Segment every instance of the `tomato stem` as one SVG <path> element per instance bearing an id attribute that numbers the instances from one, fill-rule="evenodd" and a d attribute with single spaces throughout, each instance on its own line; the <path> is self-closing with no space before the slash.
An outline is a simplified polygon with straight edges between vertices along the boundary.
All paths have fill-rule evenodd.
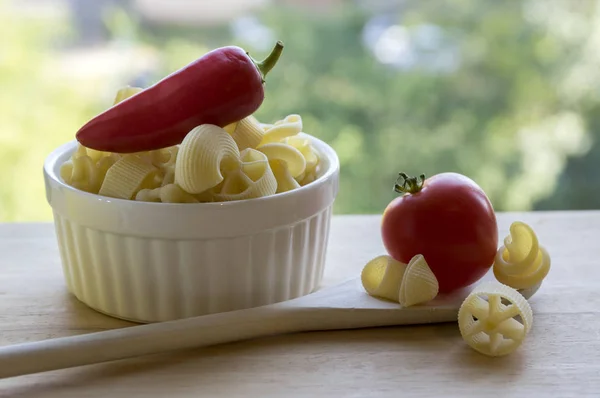
<path id="1" fill-rule="evenodd" d="M 264 60 L 259 62 L 255 60 L 251 57 L 250 58 L 254 63 L 259 70 L 261 74 L 263 83 L 265 82 L 265 78 L 268 72 L 273 69 L 273 68 L 279 59 L 282 53 L 284 46 L 281 41 L 277 41 L 277 42 L 271 52 Z M 249 52 L 245 53 L 249 56 Z"/>
<path id="2" fill-rule="evenodd" d="M 398 177 L 394 186 L 394 191 L 398 193 L 408 193 L 413 194 L 418 192 L 422 189 L 425 179 L 425 175 L 421 174 L 418 178 L 416 177 L 409 177 L 405 172 L 400 172 Z"/>

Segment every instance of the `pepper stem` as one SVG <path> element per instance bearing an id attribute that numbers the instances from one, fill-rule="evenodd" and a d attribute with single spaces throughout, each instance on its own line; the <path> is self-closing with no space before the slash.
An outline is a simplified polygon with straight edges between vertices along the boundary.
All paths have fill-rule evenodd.
<path id="1" fill-rule="evenodd" d="M 408 193 L 413 194 L 419 192 L 423 187 L 426 175 L 422 174 L 418 177 L 409 177 L 405 172 L 400 172 L 398 177 L 394 186 L 394 191 L 398 193 Z"/>
<path id="2" fill-rule="evenodd" d="M 279 59 L 282 53 L 284 46 L 281 41 L 277 41 L 274 48 L 268 56 L 262 61 L 258 62 L 251 58 L 259 70 L 262 76 L 263 82 L 265 82 L 265 78 L 268 72 L 270 72 L 275 65 Z"/>

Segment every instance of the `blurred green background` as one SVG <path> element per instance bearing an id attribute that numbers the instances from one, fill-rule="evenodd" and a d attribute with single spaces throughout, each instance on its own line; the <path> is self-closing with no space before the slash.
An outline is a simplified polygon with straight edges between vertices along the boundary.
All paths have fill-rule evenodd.
<path id="1" fill-rule="evenodd" d="M 249 1 L 147 1 L 20 1 L 0 0 L 0 163 L 0 221 L 51 221 L 51 211 L 45 200 L 42 167 L 43 160 L 53 148 L 71 139 L 84 122 L 111 104 L 117 89 L 125 85 L 147 86 L 213 48 L 232 44 L 242 46 L 256 58 L 263 58 L 277 39 L 285 43 L 284 55 L 267 80 L 265 101 L 256 117 L 268 123 L 298 112 L 304 119 L 305 132 L 326 140 L 337 150 L 341 161 L 341 190 L 334 210 L 338 213 L 379 213 L 395 195 L 391 189 L 398 172 L 430 175 L 450 170 L 468 175 L 484 188 L 497 210 L 584 209 L 600 207 L 600 177 L 596 171 L 600 160 L 600 7 L 597 1 L 530 0 L 342 1 L 327 0 Z"/>

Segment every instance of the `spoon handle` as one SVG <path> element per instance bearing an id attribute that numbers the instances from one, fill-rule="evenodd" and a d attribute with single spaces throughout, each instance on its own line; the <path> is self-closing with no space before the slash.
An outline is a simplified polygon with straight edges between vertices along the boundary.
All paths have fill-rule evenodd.
<path id="1" fill-rule="evenodd" d="M 287 308 L 278 304 L 250 309 L 221 313 L 167 322 L 156 323 L 80 335 L 0 347 L 0 379 L 17 376 L 117 360 L 169 351 L 207 346 L 284 333 L 289 333 L 302 330 L 302 323 L 297 314 L 301 309 Z"/>

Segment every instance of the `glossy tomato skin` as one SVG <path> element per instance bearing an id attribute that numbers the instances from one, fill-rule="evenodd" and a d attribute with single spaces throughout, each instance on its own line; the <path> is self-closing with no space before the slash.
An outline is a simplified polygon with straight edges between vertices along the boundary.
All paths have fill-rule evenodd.
<path id="1" fill-rule="evenodd" d="M 485 275 L 493 263 L 497 248 L 498 240 L 497 222 L 493 206 L 484 192 L 475 182 L 463 175 L 455 173 L 441 173 L 428 178 L 420 191 L 395 198 L 386 208 L 383 215 L 381 228 L 383 243 L 390 256 L 407 264 L 414 255 L 422 254 L 438 280 L 441 294 L 449 293 L 473 283 Z"/>

